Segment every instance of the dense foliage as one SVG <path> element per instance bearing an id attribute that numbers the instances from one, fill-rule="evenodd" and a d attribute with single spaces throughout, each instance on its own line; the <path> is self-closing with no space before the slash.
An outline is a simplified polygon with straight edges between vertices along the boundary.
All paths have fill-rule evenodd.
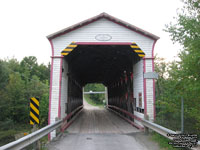
<path id="1" fill-rule="evenodd" d="M 101 91 L 105 91 L 105 88 L 103 84 L 88 84 L 84 87 L 84 90 L 85 92 L 94 91 L 92 92 L 99 91 L 97 92 Z M 102 104 L 103 102 L 104 99 L 105 101 L 105 94 L 90 94 L 87 96 L 97 104 Z"/>
<path id="2" fill-rule="evenodd" d="M 29 121 L 29 115 L 30 97 L 38 97 L 40 100 L 40 127 L 47 125 L 48 113 L 48 103 L 49 83 L 50 67 L 43 64 L 38 65 L 36 57 L 30 56 L 31 57 L 26 57 L 20 62 L 15 59 L 4 60 L 0 60 L 0 130 L 1 134 L 0 139 L 0 143 L 5 144 L 5 142 L 13 139 L 14 134 L 19 133 L 21 128 L 27 129 L 30 128 Z"/>
<path id="3" fill-rule="evenodd" d="M 175 24 L 170 24 L 166 26 L 166 31 L 169 32 L 173 42 L 177 42 L 181 44 L 183 48 L 179 54 L 179 61 L 175 61 L 170 63 L 167 63 L 160 59 L 157 59 L 156 67 L 156 71 L 159 73 L 160 77 L 157 81 L 156 84 L 157 114 L 157 121 L 163 125 L 176 130 L 180 130 L 180 119 L 181 101 L 181 97 L 185 98 L 184 99 L 184 118 L 185 132 L 196 133 L 200 134 L 200 71 L 200 0 L 183 0 L 185 5 L 181 12 L 178 13 Z"/>

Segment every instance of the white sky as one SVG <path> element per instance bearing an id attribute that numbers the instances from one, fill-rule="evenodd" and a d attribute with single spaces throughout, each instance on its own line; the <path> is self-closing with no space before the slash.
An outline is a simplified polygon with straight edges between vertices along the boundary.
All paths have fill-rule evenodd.
<path id="1" fill-rule="evenodd" d="M 26 56 L 37 56 L 39 63 L 43 63 L 47 64 L 50 60 L 51 52 L 50 44 L 46 37 L 48 35 L 57 31 L 104 12 L 130 23 L 156 35 L 160 37 L 160 38 L 156 44 L 155 51 L 160 57 L 164 57 L 168 60 L 173 60 L 180 48 L 179 44 L 174 46 L 170 39 L 169 34 L 163 31 L 165 25 L 172 21 L 176 14 L 177 9 L 182 7 L 180 0 L 122 0 L 85 0 L 0 0 L 0 59 L 16 57 L 19 60 Z"/>

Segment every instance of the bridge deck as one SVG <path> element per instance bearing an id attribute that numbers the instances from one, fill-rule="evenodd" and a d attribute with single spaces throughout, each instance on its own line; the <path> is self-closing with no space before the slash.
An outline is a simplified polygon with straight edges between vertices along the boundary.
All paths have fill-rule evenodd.
<path id="1" fill-rule="evenodd" d="M 83 111 L 67 130 L 67 131 L 63 136 L 58 139 L 51 142 L 47 149 L 52 150 L 66 150 L 64 149 L 73 150 L 103 150 L 131 150 L 135 149 L 144 150 L 159 150 L 158 146 L 153 142 L 145 135 L 125 121 L 114 114 L 105 109 L 101 109 L 92 106 L 84 102 L 84 107 L 85 107 Z"/>
<path id="2" fill-rule="evenodd" d="M 84 108 L 83 112 L 79 115 L 75 122 L 69 127 L 67 131 L 70 133 L 123 133 L 121 134 L 126 133 L 139 132 L 139 130 L 135 128 L 127 122 L 117 116 L 111 112 L 105 109 L 86 109 Z"/>

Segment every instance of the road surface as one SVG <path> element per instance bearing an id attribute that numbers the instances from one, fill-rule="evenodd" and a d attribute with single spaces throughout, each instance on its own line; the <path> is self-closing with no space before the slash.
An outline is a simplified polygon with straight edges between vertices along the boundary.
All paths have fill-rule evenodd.
<path id="1" fill-rule="evenodd" d="M 59 138 L 50 143 L 48 147 L 49 150 L 157 150 L 159 149 L 157 145 L 149 139 L 149 137 L 145 135 L 137 129 L 122 119 L 117 116 L 113 113 L 103 108 L 100 108 L 89 105 L 88 103 L 84 101 L 84 110 L 77 118 L 69 128 L 65 132 L 62 137 Z"/>

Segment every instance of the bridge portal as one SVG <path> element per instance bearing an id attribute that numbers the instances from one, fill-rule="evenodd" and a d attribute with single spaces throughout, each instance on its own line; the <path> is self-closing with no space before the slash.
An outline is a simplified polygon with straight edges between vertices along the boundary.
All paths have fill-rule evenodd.
<path id="1" fill-rule="evenodd" d="M 59 31 L 48 36 L 52 49 L 51 75 L 50 84 L 49 109 L 49 124 L 54 123 L 57 118 L 61 119 L 74 110 L 83 104 L 83 87 L 88 83 L 101 83 L 105 85 L 107 89 L 107 107 L 112 109 L 119 108 L 127 111 L 139 118 L 148 117 L 152 122 L 155 118 L 155 84 L 153 75 L 154 71 L 154 46 L 159 37 L 121 20 L 102 12 L 101 14 Z M 135 126 L 142 127 L 142 124 L 136 119 L 134 119 Z M 51 132 L 51 138 L 55 137 L 55 132 Z"/>

